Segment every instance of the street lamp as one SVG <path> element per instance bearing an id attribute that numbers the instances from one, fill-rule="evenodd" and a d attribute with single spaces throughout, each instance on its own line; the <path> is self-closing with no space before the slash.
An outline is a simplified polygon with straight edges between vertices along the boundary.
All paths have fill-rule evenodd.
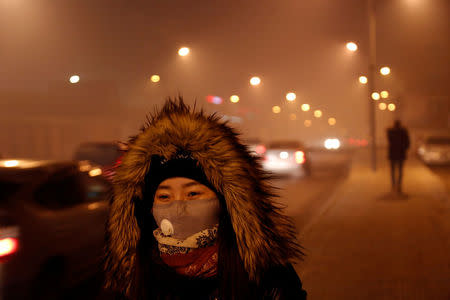
<path id="1" fill-rule="evenodd" d="M 320 118 L 322 115 L 322 111 L 320 110 L 315 110 L 314 113 L 314 115 L 316 118 Z"/>
<path id="2" fill-rule="evenodd" d="M 333 117 L 332 117 L 328 119 L 328 123 L 330 126 L 334 126 L 336 123 L 336 119 Z"/>
<path id="3" fill-rule="evenodd" d="M 188 55 L 190 53 L 190 49 L 187 47 L 183 47 L 178 50 L 178 54 L 179 56 L 183 56 L 183 57 Z"/>
<path id="4" fill-rule="evenodd" d="M 386 111 L 387 105 L 386 103 L 379 103 L 379 106 L 378 106 L 380 110 L 384 111 L 385 109 Z"/>
<path id="5" fill-rule="evenodd" d="M 385 76 L 390 74 L 390 68 L 386 66 L 384 68 L 383 66 L 380 70 L 380 73 Z"/>
<path id="6" fill-rule="evenodd" d="M 301 107 L 302 111 L 304 111 L 305 112 L 310 110 L 310 105 L 308 104 L 302 104 Z"/>
<path id="7" fill-rule="evenodd" d="M 151 81 L 154 83 L 156 83 L 160 81 L 160 76 L 155 74 L 156 75 L 152 75 L 151 77 Z"/>
<path id="8" fill-rule="evenodd" d="M 381 94 L 381 98 L 386 99 L 388 98 L 389 94 L 387 91 L 381 91 L 380 96 Z"/>
<path id="9" fill-rule="evenodd" d="M 359 78 L 359 82 L 362 84 L 367 84 L 368 80 L 366 76 L 360 76 Z"/>
<path id="10" fill-rule="evenodd" d="M 377 92 L 373 92 L 371 95 L 372 99 L 376 101 L 380 99 L 380 94 Z"/>
<path id="11" fill-rule="evenodd" d="M 352 52 L 355 52 L 358 48 L 357 44 L 353 42 L 348 42 L 346 45 L 347 49 Z"/>
<path id="12" fill-rule="evenodd" d="M 70 83 L 74 84 L 79 82 L 80 78 L 78 75 L 72 75 L 69 80 L 70 82 Z"/>
<path id="13" fill-rule="evenodd" d="M 296 98 L 296 94 L 292 92 L 290 92 L 286 94 L 286 100 L 289 101 L 294 101 Z"/>
<path id="14" fill-rule="evenodd" d="M 395 104 L 391 103 L 388 105 L 388 110 L 391 111 L 395 111 L 396 107 Z"/>
<path id="15" fill-rule="evenodd" d="M 239 96 L 235 95 L 233 95 L 230 97 L 230 101 L 233 103 L 235 103 L 239 102 L 240 99 Z"/>
<path id="16" fill-rule="evenodd" d="M 256 86 L 260 84 L 261 83 L 261 79 L 259 77 L 255 76 L 250 79 L 250 83 L 252 86 Z"/>
<path id="17" fill-rule="evenodd" d="M 280 113 L 281 112 L 281 108 L 278 106 L 273 106 L 272 108 L 272 112 L 276 114 Z"/>

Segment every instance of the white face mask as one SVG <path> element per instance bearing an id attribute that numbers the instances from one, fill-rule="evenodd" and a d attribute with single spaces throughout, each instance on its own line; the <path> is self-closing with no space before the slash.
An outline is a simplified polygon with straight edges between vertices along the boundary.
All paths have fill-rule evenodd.
<path id="1" fill-rule="evenodd" d="M 192 235 L 205 229 L 212 228 L 214 225 L 219 223 L 220 207 L 218 197 L 208 199 L 190 200 L 179 200 L 164 204 L 153 204 L 153 215 L 163 234 L 178 239 L 183 240 Z"/>

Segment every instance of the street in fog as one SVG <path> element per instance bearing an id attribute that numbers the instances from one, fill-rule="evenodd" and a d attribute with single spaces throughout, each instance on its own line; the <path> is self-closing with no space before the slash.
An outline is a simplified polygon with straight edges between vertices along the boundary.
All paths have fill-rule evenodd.
<path id="1" fill-rule="evenodd" d="M 376 173 L 371 173 L 368 168 L 368 156 L 366 152 L 358 151 L 347 157 L 342 156 L 332 164 L 321 165 L 320 161 L 316 161 L 316 168 L 325 170 L 311 177 L 298 180 L 287 180 L 277 183 L 282 189 L 282 200 L 288 206 L 287 211 L 294 219 L 299 231 L 299 238 L 305 250 L 306 260 L 296 265 L 296 269 L 302 278 L 305 287 L 309 292 L 309 299 L 449 299 L 450 289 L 448 284 L 450 277 L 449 261 L 450 245 L 449 239 L 450 233 L 449 197 L 445 185 L 445 177 L 437 175 L 415 158 L 411 158 L 407 163 L 405 169 L 405 194 L 398 196 L 390 192 L 389 171 L 386 165 L 384 152 L 379 153 L 378 157 L 381 167 Z M 348 157 L 352 157 L 348 177 L 346 170 Z"/>

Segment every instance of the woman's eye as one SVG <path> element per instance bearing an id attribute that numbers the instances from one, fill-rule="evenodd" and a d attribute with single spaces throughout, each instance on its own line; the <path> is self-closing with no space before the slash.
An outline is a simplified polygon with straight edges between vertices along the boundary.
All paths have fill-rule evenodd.
<path id="1" fill-rule="evenodd" d="M 190 198 L 194 197 L 199 196 L 201 193 L 202 192 L 192 191 L 188 193 L 188 197 L 192 197 Z"/>
<path id="2" fill-rule="evenodd" d="M 169 195 L 161 194 L 157 196 L 158 201 L 159 200 L 164 200 L 162 201 L 167 200 L 169 199 Z"/>

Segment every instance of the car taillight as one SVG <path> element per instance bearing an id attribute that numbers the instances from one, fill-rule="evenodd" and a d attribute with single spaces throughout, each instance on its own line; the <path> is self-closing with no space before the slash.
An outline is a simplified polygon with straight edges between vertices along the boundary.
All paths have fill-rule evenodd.
<path id="1" fill-rule="evenodd" d="M 12 254 L 16 252 L 18 248 L 18 240 L 15 238 L 11 238 L 10 237 L 6 238 L 0 239 L 0 258 L 2 258 Z"/>
<path id="2" fill-rule="evenodd" d="M 255 152 L 259 155 L 261 155 L 265 153 L 266 151 L 266 147 L 263 145 L 257 145 L 255 149 Z"/>
<path id="3" fill-rule="evenodd" d="M 301 164 L 303 164 L 305 161 L 305 155 L 303 151 L 296 151 L 295 154 L 295 159 L 296 163 Z"/>

